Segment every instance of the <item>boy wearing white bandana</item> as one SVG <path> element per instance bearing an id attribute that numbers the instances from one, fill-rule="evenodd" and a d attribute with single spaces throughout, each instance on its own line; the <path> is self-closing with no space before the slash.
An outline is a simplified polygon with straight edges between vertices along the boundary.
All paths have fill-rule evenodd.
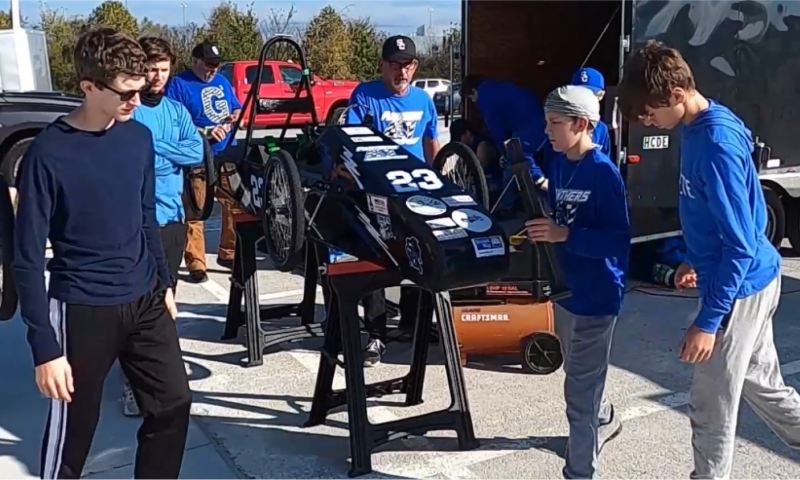
<path id="1" fill-rule="evenodd" d="M 531 220 L 526 223 L 529 239 L 534 242 L 553 242 L 568 285 L 572 293 L 571 297 L 558 302 L 556 314 L 556 330 L 561 342 L 566 376 L 564 390 L 570 431 L 563 474 L 565 478 L 593 478 L 597 468 L 597 458 L 604 443 L 621 431 L 621 423 L 614 415 L 612 405 L 603 399 L 614 326 L 622 304 L 630 241 L 629 218 L 624 184 L 618 169 L 592 140 L 593 127 L 600 120 L 598 99 L 589 89 L 576 86 L 565 86 L 552 91 L 545 102 L 546 132 L 555 154 L 547 162 L 545 174 L 549 183 L 548 193 L 552 212 L 545 218 Z"/>

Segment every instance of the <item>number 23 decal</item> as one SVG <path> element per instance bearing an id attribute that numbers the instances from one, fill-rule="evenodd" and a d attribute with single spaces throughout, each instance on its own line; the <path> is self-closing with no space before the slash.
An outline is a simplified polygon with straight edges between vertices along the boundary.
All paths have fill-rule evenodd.
<path id="1" fill-rule="evenodd" d="M 251 182 L 251 190 L 252 200 L 255 207 L 259 209 L 262 207 L 262 197 L 263 193 L 262 193 L 264 181 L 263 177 L 258 177 L 252 174 L 250 178 Z"/>
<path id="2" fill-rule="evenodd" d="M 429 190 L 437 190 L 442 188 L 443 184 L 434 171 L 422 168 L 416 169 L 410 172 L 403 170 L 395 170 L 386 173 L 386 177 L 391 183 L 395 191 L 401 193 L 419 191 L 420 189 Z"/>

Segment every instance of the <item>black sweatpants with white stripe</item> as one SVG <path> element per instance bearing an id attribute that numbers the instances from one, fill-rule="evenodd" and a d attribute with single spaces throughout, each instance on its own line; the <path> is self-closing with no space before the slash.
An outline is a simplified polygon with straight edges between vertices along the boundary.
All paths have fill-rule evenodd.
<path id="1" fill-rule="evenodd" d="M 92 442 L 100 411 L 104 381 L 115 360 L 119 359 L 121 367 L 130 382 L 143 417 L 143 422 L 137 434 L 138 448 L 136 453 L 134 474 L 136 478 L 177 478 L 182 463 L 190 412 L 191 398 L 178 340 L 176 327 L 164 304 L 164 288 L 160 287 L 127 304 L 112 306 L 91 306 L 67 304 L 51 299 L 50 317 L 72 370 L 74 389 L 71 402 L 52 400 L 43 442 L 41 478 L 80 478 Z"/>

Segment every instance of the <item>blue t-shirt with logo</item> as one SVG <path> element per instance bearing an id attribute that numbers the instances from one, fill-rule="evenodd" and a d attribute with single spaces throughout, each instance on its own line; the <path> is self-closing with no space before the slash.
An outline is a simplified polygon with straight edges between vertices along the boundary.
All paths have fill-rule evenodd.
<path id="1" fill-rule="evenodd" d="M 217 74 L 208 83 L 198 77 L 190 70 L 186 70 L 171 79 L 166 90 L 166 96 L 183 104 L 189 112 L 195 125 L 201 128 L 215 126 L 226 121 L 235 110 L 242 108 L 229 81 L 221 75 Z M 231 130 L 223 141 L 211 144 L 212 149 L 215 154 L 222 152 L 235 131 Z M 235 138 L 231 145 L 236 144 Z"/>
<path id="2" fill-rule="evenodd" d="M 373 117 L 373 127 L 406 149 L 413 155 L 424 162 L 423 136 L 437 140 L 438 134 L 437 114 L 431 97 L 423 90 L 410 85 L 404 95 L 398 95 L 388 89 L 381 79 L 359 84 L 351 95 L 350 105 L 359 105 L 348 109 L 347 124 L 361 124 L 368 113 Z"/>

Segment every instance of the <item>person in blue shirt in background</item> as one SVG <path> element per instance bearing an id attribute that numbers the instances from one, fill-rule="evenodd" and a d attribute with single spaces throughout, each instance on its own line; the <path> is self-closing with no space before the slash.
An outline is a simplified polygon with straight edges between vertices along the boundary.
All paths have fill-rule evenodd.
<path id="1" fill-rule="evenodd" d="M 533 91 L 521 87 L 511 82 L 486 78 L 481 75 L 467 75 L 462 81 L 461 96 L 476 104 L 494 148 L 498 155 L 502 157 L 505 150 L 505 142 L 512 138 L 519 138 L 526 158 L 530 160 L 531 172 L 536 185 L 545 187 L 547 180 L 541 169 L 533 159 L 536 152 L 540 150 L 546 143 L 544 115 L 539 98 Z M 501 216 L 513 210 L 516 201 L 519 197 L 517 188 L 512 187 L 502 196 L 497 213 Z M 501 172 L 504 188 L 513 177 L 511 169 L 502 159 L 497 167 Z"/>
<path id="2" fill-rule="evenodd" d="M 242 106 L 238 100 L 229 81 L 224 77 L 218 74 L 223 58 L 219 47 L 212 42 L 205 41 L 196 45 L 192 51 L 193 64 L 191 68 L 177 75 L 168 83 L 166 95 L 184 105 L 189 112 L 195 125 L 206 132 L 213 152 L 218 161 L 238 161 L 240 153 L 232 127 L 240 114 Z M 198 283 L 207 281 L 203 222 L 191 220 L 187 222 L 187 239 L 185 261 L 191 280 Z M 235 249 L 235 237 L 232 214 L 233 205 L 231 200 L 218 194 L 217 198 L 222 208 L 222 225 L 217 259 L 217 263 L 224 268 L 232 268 Z M 202 185 L 195 185 L 197 197 L 202 199 L 205 191 Z M 222 176 L 220 182 L 224 185 L 228 177 Z M 226 149 L 230 140 L 232 146 Z"/>
<path id="3" fill-rule="evenodd" d="M 564 358 L 566 411 L 570 429 L 564 471 L 565 478 L 593 478 L 597 468 L 597 456 L 604 444 L 620 432 L 622 424 L 614 414 L 613 406 L 603 397 L 614 328 L 623 302 L 630 244 L 630 223 L 624 182 L 617 167 L 594 143 L 591 131 L 600 119 L 598 98 L 588 89 L 571 85 L 558 88 L 549 94 L 545 102 L 546 131 L 556 155 L 547 163 L 548 193 L 552 212 L 548 217 L 526 221 L 528 237 L 533 242 L 549 242 L 554 244 L 571 296 L 558 302 L 555 323 Z"/>
<path id="4" fill-rule="evenodd" d="M 680 345 L 679 358 L 694 365 L 689 414 L 691 422 L 694 463 L 691 478 L 729 478 L 732 468 L 739 406 L 742 397 L 787 445 L 800 449 L 800 394 L 784 382 L 773 337 L 772 321 L 781 297 L 781 257 L 766 235 L 767 212 L 764 195 L 752 156 L 754 145 L 751 133 L 742 120 L 721 103 L 703 96 L 697 89 L 691 68 L 679 51 L 652 40 L 630 55 L 623 68 L 623 78 L 619 88 L 619 104 L 624 116 L 630 121 L 666 130 L 681 127 L 681 151 L 679 183 L 679 212 L 686 248 L 686 263 L 679 266 L 675 281 L 680 288 L 694 277 L 700 294 L 699 308 Z"/>
<path id="5" fill-rule="evenodd" d="M 571 85 L 587 87 L 598 97 L 598 101 L 602 102 L 605 95 L 605 82 L 604 77 L 601 72 L 593 68 L 584 67 L 577 70 L 574 74 L 571 81 Z M 614 161 L 614 157 L 611 153 L 611 141 L 608 127 L 601 119 L 597 124 L 592 134 L 593 141 L 600 146 L 602 152 Z"/>
<path id="6" fill-rule="evenodd" d="M 141 105 L 133 111 L 133 119 L 145 125 L 152 132 L 155 161 L 155 212 L 160 231 L 161 241 L 171 279 L 170 286 L 175 293 L 177 283 L 177 276 L 183 255 L 186 241 L 186 229 L 181 195 L 183 190 L 183 167 L 197 165 L 203 161 L 203 145 L 202 140 L 187 110 L 179 103 L 164 96 L 164 91 L 175 57 L 167 41 L 153 37 L 143 37 L 138 41 L 147 57 L 147 70 L 146 79 L 150 87 L 148 91 L 140 94 Z M 139 409 L 128 379 L 123 374 L 123 413 L 127 416 L 139 416 Z"/>
<path id="7" fill-rule="evenodd" d="M 372 119 L 372 126 L 402 146 L 422 162 L 431 165 L 440 148 L 438 137 L 438 117 L 431 97 L 423 90 L 410 84 L 419 62 L 414 42 L 407 36 L 392 36 L 383 43 L 380 65 L 381 78 L 358 85 L 352 93 L 346 119 L 347 124 L 363 124 L 368 114 Z M 381 289 L 366 295 L 362 300 L 365 311 L 364 322 L 370 339 L 364 354 L 365 367 L 379 363 L 385 351 L 386 329 L 385 291 Z M 434 307 L 432 295 L 415 288 L 401 287 L 399 328 L 407 338 L 413 330 L 418 304 L 421 305 L 420 316 L 432 316 Z"/>

